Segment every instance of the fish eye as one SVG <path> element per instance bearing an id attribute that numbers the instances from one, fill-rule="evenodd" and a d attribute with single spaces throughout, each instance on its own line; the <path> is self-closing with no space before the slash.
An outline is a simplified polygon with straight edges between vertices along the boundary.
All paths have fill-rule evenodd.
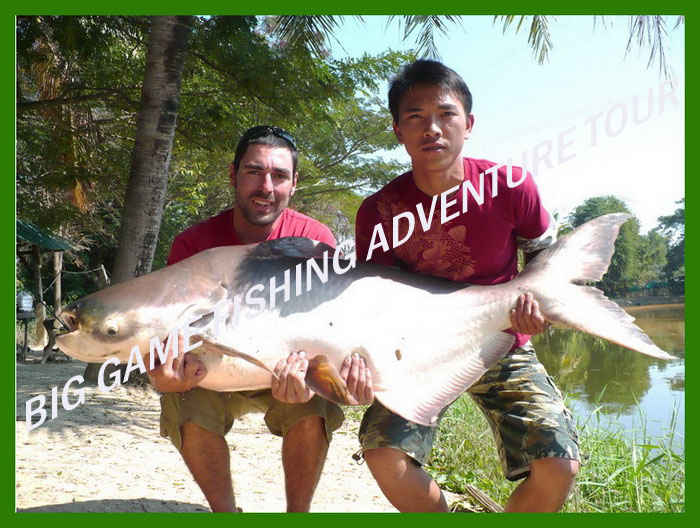
<path id="1" fill-rule="evenodd" d="M 107 334 L 111 336 L 116 335 L 118 332 L 118 328 L 115 326 L 111 326 L 107 327 Z"/>

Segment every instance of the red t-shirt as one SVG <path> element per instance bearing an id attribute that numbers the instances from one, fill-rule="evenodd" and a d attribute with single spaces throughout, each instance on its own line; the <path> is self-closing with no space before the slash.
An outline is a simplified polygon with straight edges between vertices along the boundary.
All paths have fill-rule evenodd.
<path id="1" fill-rule="evenodd" d="M 233 227 L 233 209 L 229 209 L 196 225 L 192 226 L 176 236 L 172 244 L 167 264 L 171 265 L 202 251 L 212 248 L 224 246 L 243 245 Z M 265 240 L 271 240 L 289 236 L 306 237 L 335 247 L 335 239 L 330 229 L 320 222 L 298 212 L 286 208 L 281 215 L 279 224 Z"/>
<path id="2" fill-rule="evenodd" d="M 356 217 L 356 247 L 358 261 L 366 260 L 376 224 L 381 224 L 389 246 L 388 252 L 379 247 L 373 249 L 370 261 L 398 267 L 414 272 L 480 285 L 500 284 L 511 280 L 517 273 L 517 238 L 536 239 L 546 231 L 549 225 L 549 214 L 542 204 L 534 181 L 529 172 L 519 186 L 508 188 L 506 167 L 501 167 L 497 173 L 497 195 L 494 196 L 491 174 L 483 174 L 483 204 L 479 204 L 463 184 L 455 194 L 447 198 L 446 218 L 458 213 L 446 223 L 441 224 L 441 199 L 438 195 L 434 201 L 434 211 L 431 222 L 430 214 L 433 197 L 426 195 L 416 185 L 411 172 L 399 176 L 363 202 Z M 402 244 L 392 249 L 394 216 L 407 211 L 413 212 L 415 225 L 412 235 Z M 469 181 L 475 190 L 480 193 L 480 175 L 497 164 L 486 160 L 464 158 L 464 182 Z M 408 221 L 402 218 L 398 223 L 397 241 L 403 239 L 408 230 Z M 430 228 L 424 231 L 417 207 L 420 203 Z M 514 349 L 527 342 L 529 336 L 517 334 Z M 513 167 L 511 181 L 519 182 L 522 175 L 521 169 Z M 467 212 L 462 212 L 465 198 L 468 206 Z"/>

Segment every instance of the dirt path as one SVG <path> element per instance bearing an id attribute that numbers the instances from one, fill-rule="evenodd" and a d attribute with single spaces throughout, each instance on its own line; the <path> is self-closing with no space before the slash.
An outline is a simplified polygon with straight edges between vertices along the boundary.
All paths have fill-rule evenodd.
<path id="1" fill-rule="evenodd" d="M 26 431 L 26 401 L 42 393 L 47 399 L 46 408 L 51 416 L 51 388 L 57 385 L 59 400 L 65 383 L 73 376 L 83 373 L 85 363 L 73 361 L 62 363 L 17 363 L 16 475 L 16 506 L 18 511 L 63 512 L 209 512 L 208 504 L 170 441 L 158 435 L 159 406 L 157 393 L 149 389 L 119 387 L 108 393 L 101 393 L 95 386 L 85 386 L 85 403 L 68 412 L 59 405 L 57 417 L 30 431 Z M 282 512 L 285 508 L 283 481 L 280 459 L 281 440 L 267 432 L 260 414 L 253 414 L 236 424 L 227 439 L 232 449 L 232 463 L 237 503 L 245 512 Z M 357 423 L 346 421 L 330 446 L 327 462 L 312 505 L 312 512 L 389 512 L 394 510 L 382 495 L 366 467 L 357 465 L 350 457 L 358 448 L 356 435 Z M 40 353 L 30 352 L 29 361 L 39 360 Z M 78 398 L 70 393 L 68 400 L 74 402 Z"/>

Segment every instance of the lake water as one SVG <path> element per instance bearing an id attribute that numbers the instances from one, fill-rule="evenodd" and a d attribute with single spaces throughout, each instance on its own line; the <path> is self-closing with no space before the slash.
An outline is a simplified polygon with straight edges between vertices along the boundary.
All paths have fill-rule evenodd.
<path id="1" fill-rule="evenodd" d="M 651 442 L 656 438 L 667 436 L 675 416 L 674 450 L 683 452 L 685 407 L 684 396 L 685 369 L 684 364 L 685 342 L 684 305 L 657 306 L 628 308 L 628 312 L 636 318 L 636 322 L 662 349 L 679 358 L 671 361 L 658 360 L 626 349 L 578 331 L 554 327 L 532 339 L 539 358 L 568 400 L 570 409 L 580 423 L 590 418 L 606 429 L 620 429 L 640 440 L 645 435 Z"/>

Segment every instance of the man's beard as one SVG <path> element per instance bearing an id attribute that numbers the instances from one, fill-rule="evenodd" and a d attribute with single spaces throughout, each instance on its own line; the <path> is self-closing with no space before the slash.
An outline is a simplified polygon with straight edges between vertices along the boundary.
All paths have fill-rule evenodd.
<path id="1" fill-rule="evenodd" d="M 274 222 L 281 214 L 287 206 L 288 200 L 284 202 L 273 202 L 268 212 L 264 213 L 257 211 L 249 204 L 249 199 L 258 198 L 265 200 L 269 200 L 269 197 L 257 194 L 250 196 L 242 203 L 238 203 L 236 204 L 240 211 L 243 215 L 247 222 L 253 225 L 261 227 L 267 226 Z"/>

